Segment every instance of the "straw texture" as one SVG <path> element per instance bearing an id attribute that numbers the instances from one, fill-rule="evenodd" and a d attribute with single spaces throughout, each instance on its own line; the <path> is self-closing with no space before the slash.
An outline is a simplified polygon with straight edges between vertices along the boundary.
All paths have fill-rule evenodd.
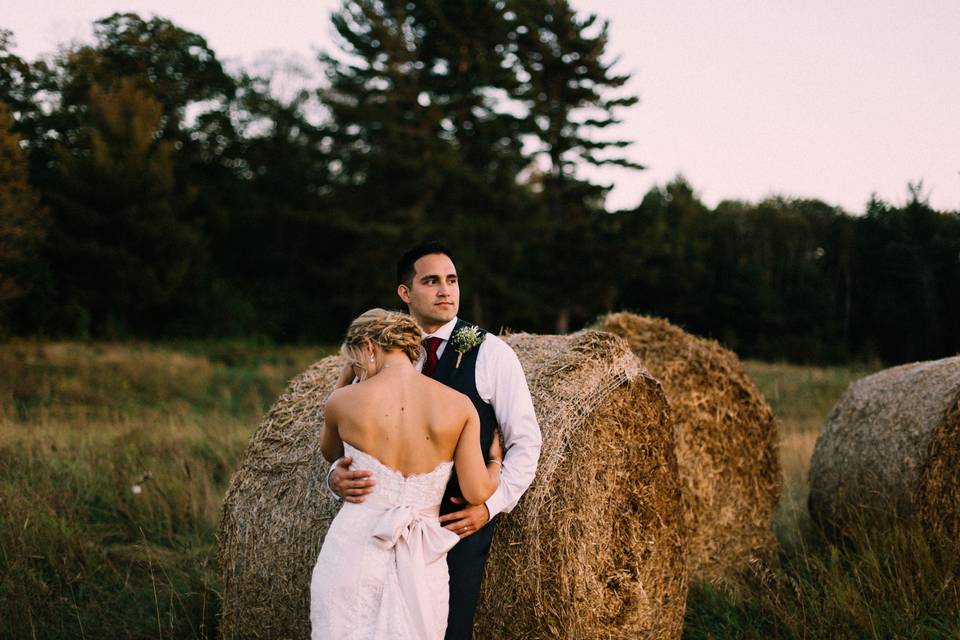
<path id="1" fill-rule="evenodd" d="M 782 486 L 777 449 L 777 421 L 772 410 L 745 371 L 737 356 L 717 343 L 687 333 L 665 320 L 628 313 L 615 313 L 600 319 L 596 327 L 624 337 L 641 362 L 662 384 L 672 410 L 677 434 L 677 456 L 683 496 L 683 518 L 688 531 L 687 559 L 691 580 L 710 580 L 738 573 L 758 563 L 774 562 L 776 545 L 771 524 Z"/>
<path id="2" fill-rule="evenodd" d="M 609 334 L 588 331 L 572 336 L 513 335 L 507 338 L 523 363 L 545 439 L 537 479 L 513 513 L 500 516 L 478 616 L 477 638 L 679 638 L 687 592 L 679 490 L 670 413 L 659 383 L 647 374 L 623 341 Z M 328 466 L 317 449 L 323 407 L 342 365 L 335 355 L 319 362 L 297 377 L 265 416 L 225 497 L 219 535 L 219 560 L 224 581 L 220 638 L 308 638 L 309 580 L 324 534 L 338 507 L 323 487 Z"/>
<path id="3" fill-rule="evenodd" d="M 809 506 L 813 518 L 830 529 L 840 531 L 853 524 L 873 526 L 889 522 L 891 518 L 917 519 L 926 526 L 942 530 L 952 535 L 960 535 L 960 356 L 940 360 L 908 364 L 881 371 L 851 384 L 830 414 L 816 445 L 811 465 Z"/>
<path id="4" fill-rule="evenodd" d="M 678 477 L 669 409 L 659 383 L 647 373 L 622 339 L 600 332 L 586 331 L 570 336 L 542 336 L 519 334 L 506 338 L 523 363 L 544 438 L 537 478 L 513 513 L 501 515 L 488 564 L 477 621 L 477 638 L 664 639 L 680 638 L 687 590 Z"/>

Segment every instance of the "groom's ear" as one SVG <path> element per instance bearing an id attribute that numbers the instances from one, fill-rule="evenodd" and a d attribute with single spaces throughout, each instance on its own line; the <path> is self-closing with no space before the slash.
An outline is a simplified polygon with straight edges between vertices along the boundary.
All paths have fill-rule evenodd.
<path id="1" fill-rule="evenodd" d="M 400 284 L 397 288 L 397 294 L 400 298 L 405 304 L 410 304 L 410 294 L 409 287 L 405 284 Z"/>

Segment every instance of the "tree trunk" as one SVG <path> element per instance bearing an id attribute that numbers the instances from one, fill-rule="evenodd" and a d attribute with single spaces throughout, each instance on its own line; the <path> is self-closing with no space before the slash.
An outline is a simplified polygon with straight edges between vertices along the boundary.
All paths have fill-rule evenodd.
<path id="1" fill-rule="evenodd" d="M 570 311 L 568 306 L 563 306 L 558 309 L 556 320 L 556 334 L 566 334 L 569 332 L 570 316 Z"/>
<path id="2" fill-rule="evenodd" d="M 469 320 L 479 326 L 485 326 L 482 300 L 480 294 L 474 294 L 471 299 L 472 316 Z"/>

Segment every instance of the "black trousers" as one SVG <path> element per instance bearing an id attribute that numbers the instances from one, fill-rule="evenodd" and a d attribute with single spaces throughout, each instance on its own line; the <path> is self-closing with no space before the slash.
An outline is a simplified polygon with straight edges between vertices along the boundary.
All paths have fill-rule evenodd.
<path id="1" fill-rule="evenodd" d="M 458 542 L 448 554 L 447 558 L 450 582 L 450 593 L 448 623 L 444 640 L 471 640 L 475 613 L 477 605 L 486 562 L 494 532 L 496 517 L 478 532 Z M 457 510 L 463 507 L 457 507 L 451 510 Z"/>

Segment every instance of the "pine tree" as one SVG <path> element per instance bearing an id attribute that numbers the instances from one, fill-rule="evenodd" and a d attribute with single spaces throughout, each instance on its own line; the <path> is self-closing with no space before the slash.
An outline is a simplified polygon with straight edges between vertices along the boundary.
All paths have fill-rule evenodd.
<path id="1" fill-rule="evenodd" d="M 443 111 L 442 127 L 455 146 L 457 164 L 451 165 L 433 211 L 443 213 L 443 233 L 459 249 L 458 260 L 466 277 L 464 292 L 465 313 L 480 324 L 492 319 L 515 322 L 528 313 L 533 276 L 524 266 L 526 259 L 524 242 L 538 234 L 539 197 L 520 178 L 531 165 L 524 148 L 523 109 L 517 99 L 520 88 L 516 43 L 511 39 L 515 20 L 504 0 L 478 2 L 471 0 L 437 1 L 411 4 L 419 22 L 425 26 L 419 56 L 430 73 L 426 77 L 428 99 Z"/>
<path id="2" fill-rule="evenodd" d="M 549 298 L 563 301 L 557 305 L 556 330 L 562 332 L 587 321 L 613 303 L 617 291 L 608 274 L 616 271 L 618 265 L 595 258 L 603 254 L 609 261 L 617 254 L 604 244 L 604 198 L 610 187 L 577 176 L 582 165 L 613 165 L 640 170 L 642 166 L 614 153 L 630 145 L 626 140 L 597 140 L 591 132 L 619 125 L 618 110 L 637 103 L 637 97 L 608 95 L 624 86 L 630 77 L 612 72 L 617 60 L 607 60 L 608 24 L 599 22 L 596 15 L 579 18 L 567 0 L 515 0 L 507 5 L 517 17 L 514 29 L 517 54 L 524 81 L 518 96 L 528 108 L 527 128 L 539 143 L 534 155 L 545 167 L 540 179 L 547 219 L 539 248 L 541 267 L 537 271 L 547 276 L 539 285 L 550 292 Z"/>
<path id="3" fill-rule="evenodd" d="M 517 183 L 517 175 L 525 165 L 518 117 L 510 113 L 504 99 L 516 83 L 509 65 L 504 65 L 508 30 L 503 14 L 504 2 L 432 2 L 347 1 L 332 19 L 341 41 L 339 54 L 324 56 L 330 86 L 321 95 L 330 113 L 330 145 L 334 171 L 334 201 L 359 224 L 355 231 L 372 261 L 390 265 L 404 245 L 430 236 L 443 237 L 457 249 L 458 264 L 466 275 L 465 302 L 474 320 L 483 322 L 485 290 L 495 299 L 503 292 L 503 272 L 516 236 L 517 222 L 530 207 L 523 187 Z M 392 291 L 392 281 L 388 273 L 377 285 L 381 291 Z"/>

